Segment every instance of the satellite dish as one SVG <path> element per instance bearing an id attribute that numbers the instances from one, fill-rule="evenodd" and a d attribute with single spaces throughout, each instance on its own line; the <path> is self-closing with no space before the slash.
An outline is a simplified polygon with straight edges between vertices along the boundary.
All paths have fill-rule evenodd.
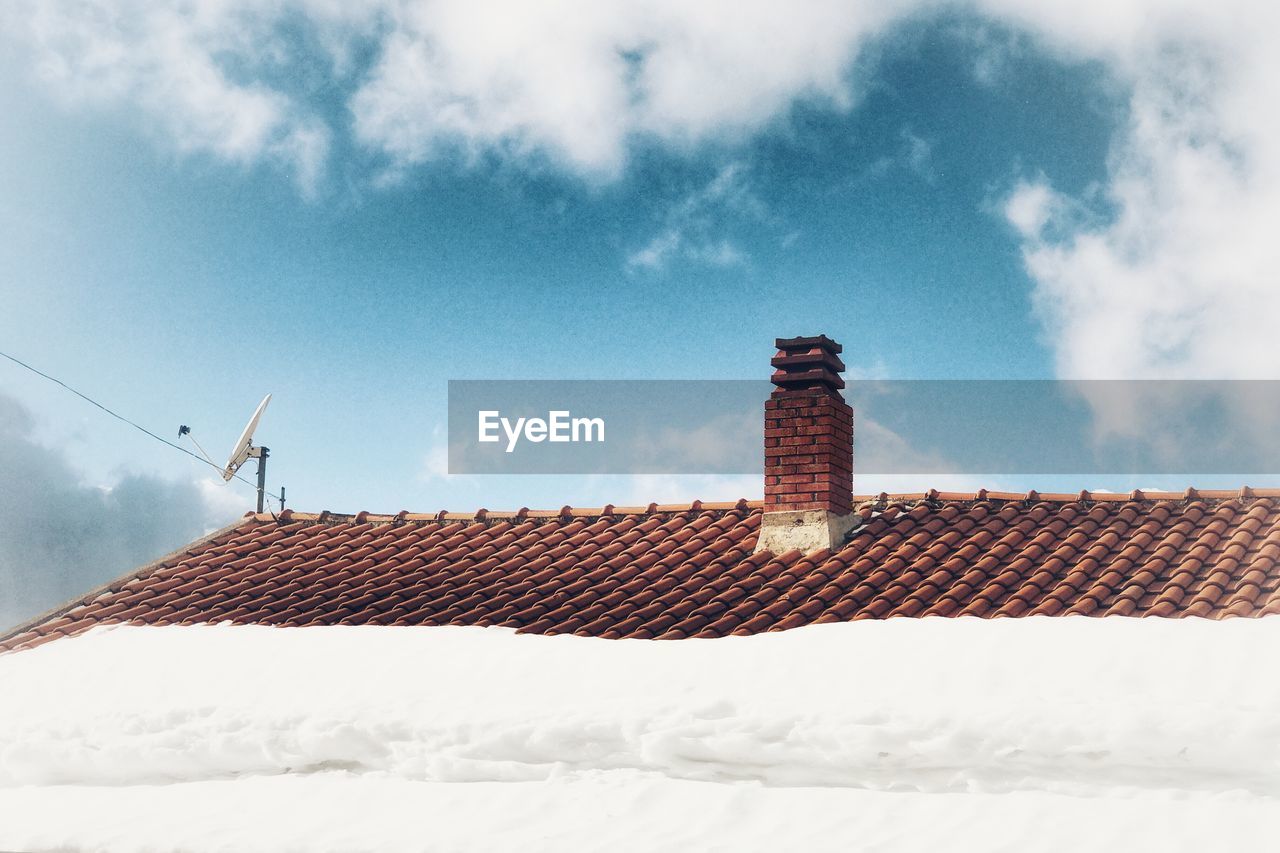
<path id="1" fill-rule="evenodd" d="M 262 448 L 252 446 L 253 435 L 266 408 L 271 399 L 271 395 L 267 394 L 258 406 L 242 432 L 231 453 L 227 463 L 222 473 L 225 481 L 230 481 L 242 465 L 250 458 L 262 458 Z"/>

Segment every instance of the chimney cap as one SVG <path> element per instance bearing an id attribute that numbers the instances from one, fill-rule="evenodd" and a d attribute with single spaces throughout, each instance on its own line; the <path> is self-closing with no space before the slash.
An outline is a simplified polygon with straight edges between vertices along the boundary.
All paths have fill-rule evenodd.
<path id="1" fill-rule="evenodd" d="M 781 350 L 808 349 L 819 347 L 833 354 L 840 354 L 843 349 L 841 345 L 822 334 L 816 336 L 807 336 L 788 338 L 775 338 L 775 346 Z"/>
<path id="2" fill-rule="evenodd" d="M 828 392 L 839 396 L 839 390 L 845 388 L 845 383 L 839 374 L 846 368 L 838 354 L 842 349 L 840 345 L 824 335 L 776 339 L 775 344 L 778 348 L 778 353 L 770 362 L 775 369 L 770 379 L 776 389 L 774 394 Z"/>

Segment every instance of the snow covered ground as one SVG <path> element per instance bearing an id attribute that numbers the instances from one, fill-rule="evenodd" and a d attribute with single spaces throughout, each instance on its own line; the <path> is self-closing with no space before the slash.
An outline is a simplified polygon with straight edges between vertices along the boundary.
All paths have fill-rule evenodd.
<path id="1" fill-rule="evenodd" d="M 886 850 L 1275 849 L 1280 837 L 1280 620 L 1033 619 L 906 619 L 819 626 L 759 637 L 663 642 L 520 636 L 501 629 L 344 627 L 298 629 L 216 626 L 105 629 L 0 658 L 0 849 L 273 850 L 873 849 Z"/>

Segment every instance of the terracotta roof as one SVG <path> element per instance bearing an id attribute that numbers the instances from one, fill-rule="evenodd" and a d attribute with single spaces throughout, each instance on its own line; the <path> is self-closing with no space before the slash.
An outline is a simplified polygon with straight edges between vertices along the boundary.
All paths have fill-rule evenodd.
<path id="1" fill-rule="evenodd" d="M 535 511 L 380 515 L 254 515 L 7 634 L 0 649 L 23 647 L 104 623 L 185 624 L 222 621 L 286 625 L 375 624 L 414 625 L 468 624 L 509 626 L 528 632 L 652 638 L 709 637 L 791 628 L 811 623 L 895 616 L 1127 615 L 1224 617 L 1280 614 L 1280 490 L 1235 492 L 1049 495 L 1008 493 L 885 495 L 858 498 L 859 524 L 838 551 L 752 554 L 762 511 L 758 502 Z"/>

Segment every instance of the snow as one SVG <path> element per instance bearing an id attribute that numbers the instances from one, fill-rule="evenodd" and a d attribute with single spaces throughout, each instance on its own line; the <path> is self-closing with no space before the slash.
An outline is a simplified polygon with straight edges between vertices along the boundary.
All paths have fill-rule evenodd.
<path id="1" fill-rule="evenodd" d="M 666 642 L 527 636 L 493 628 L 189 626 L 105 628 L 0 658 L 0 849 L 383 850 L 755 849 L 1016 850 L 1270 848 L 1280 814 L 1280 681 L 1271 674 L 1280 649 L 1280 619 L 1180 620 L 1030 616 L 1022 619 L 899 619 L 818 626 L 756 637 Z"/>

